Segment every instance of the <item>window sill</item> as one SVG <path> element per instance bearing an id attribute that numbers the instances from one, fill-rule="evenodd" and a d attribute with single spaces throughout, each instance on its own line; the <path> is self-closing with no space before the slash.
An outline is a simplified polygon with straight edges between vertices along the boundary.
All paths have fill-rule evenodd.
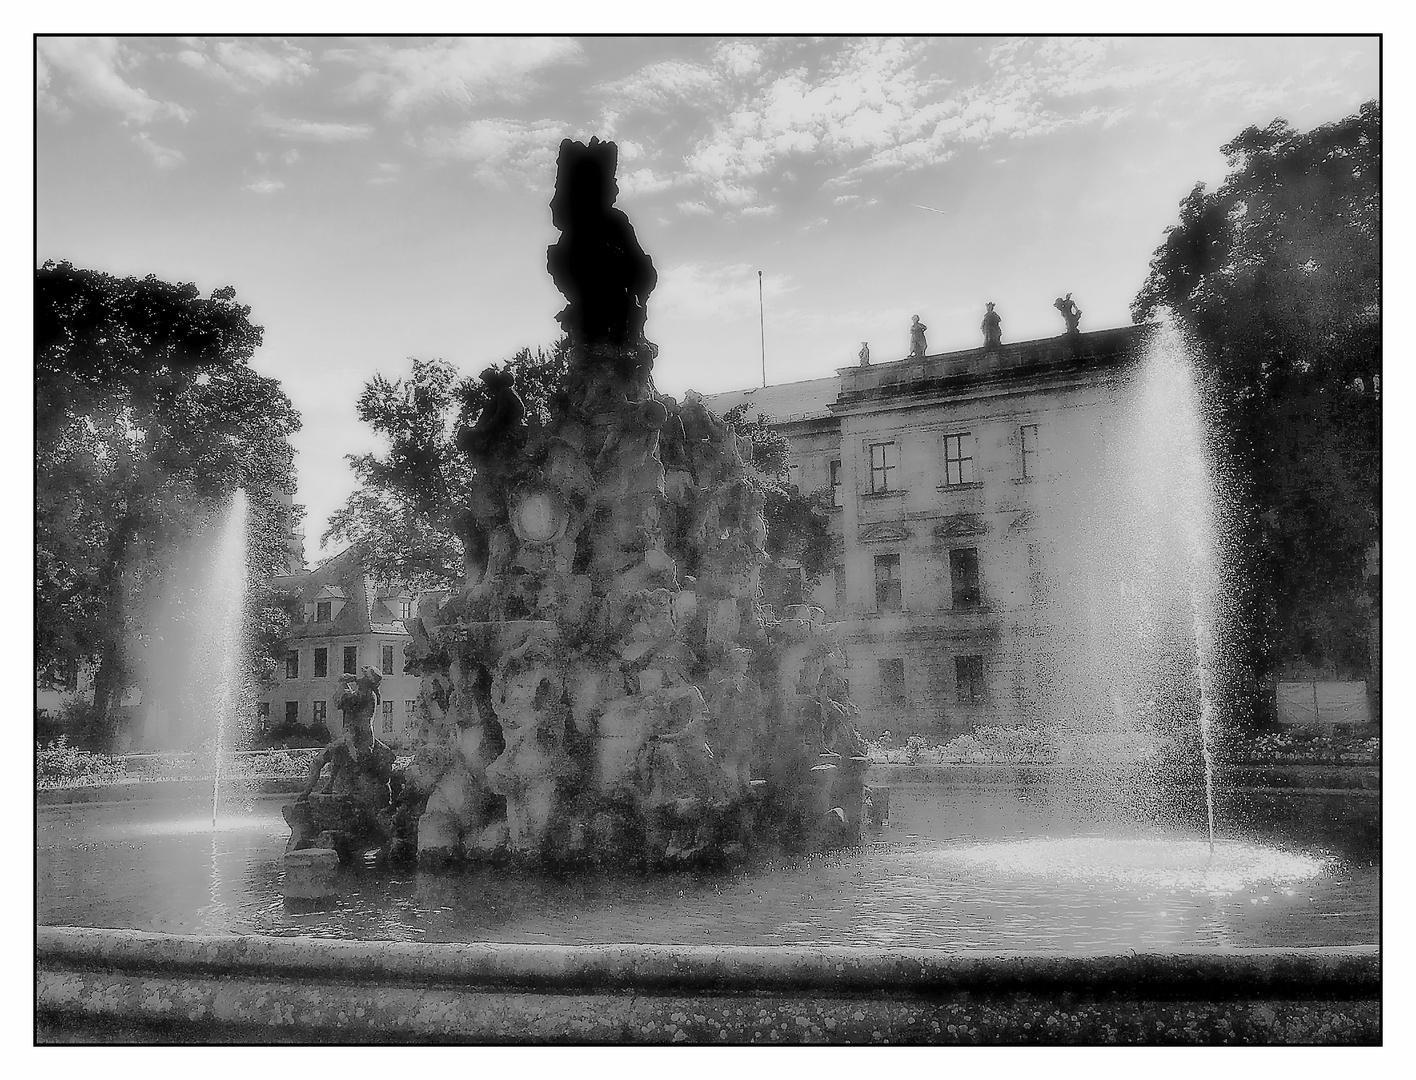
<path id="1" fill-rule="evenodd" d="M 944 493 L 974 490 L 978 490 L 984 488 L 984 483 L 980 481 L 977 481 L 964 484 L 944 485 L 937 487 L 937 491 Z"/>
<path id="2" fill-rule="evenodd" d="M 1012 479 L 1011 482 L 1016 485 L 1031 484 L 1037 482 L 1037 477 L 1033 476 L 1024 476 L 1022 477 L 1017 477 Z"/>
<path id="3" fill-rule="evenodd" d="M 844 504 L 834 504 L 827 507 L 828 512 L 833 513 L 842 511 L 844 508 Z"/>
<path id="4" fill-rule="evenodd" d="M 883 500 L 892 497 L 906 495 L 908 489 L 891 489 L 891 490 L 880 492 L 869 492 L 861 493 L 859 497 L 865 499 Z"/>

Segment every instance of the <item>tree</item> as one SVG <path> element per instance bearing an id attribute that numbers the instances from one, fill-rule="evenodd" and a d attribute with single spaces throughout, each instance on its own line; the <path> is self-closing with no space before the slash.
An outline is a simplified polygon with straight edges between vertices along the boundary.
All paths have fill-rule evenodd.
<path id="1" fill-rule="evenodd" d="M 269 650 L 282 603 L 267 587 L 271 573 L 284 570 L 284 541 L 292 520 L 274 490 L 293 490 L 291 435 L 300 419 L 275 380 L 257 374 L 248 363 L 263 334 L 229 286 L 204 299 L 194 285 L 166 283 L 153 276 L 122 278 L 49 261 L 36 272 L 36 661 L 39 676 L 56 678 L 82 660 L 95 664 L 95 710 L 112 733 L 123 689 L 134 683 L 133 648 L 148 632 L 149 603 L 162 587 L 178 547 L 209 526 L 237 488 L 246 488 L 252 509 L 250 617 L 259 642 Z M 270 668 L 270 657 L 255 656 L 258 672 Z"/>
<path id="2" fill-rule="evenodd" d="M 756 407 L 744 402 L 728 410 L 722 418 L 740 435 L 752 441 L 753 463 L 760 475 L 765 497 L 764 516 L 767 523 L 767 551 L 775 561 L 792 560 L 801 564 L 804 590 L 812 589 L 832 561 L 833 543 L 829 525 L 830 490 L 804 493 L 789 482 L 788 441 L 773 425 L 771 418 L 759 413 L 749 420 L 748 412 Z"/>
<path id="3" fill-rule="evenodd" d="M 1131 310 L 1138 322 L 1169 308 L 1192 336 L 1203 383 L 1215 410 L 1218 450 L 1242 488 L 1243 510 L 1234 522 L 1234 547 L 1242 563 L 1235 578 L 1250 585 L 1239 619 L 1254 651 L 1249 663 L 1262 676 L 1288 658 L 1359 669 L 1365 666 L 1369 600 L 1363 577 L 1365 556 L 1380 532 L 1380 206 L 1381 121 L 1379 104 L 1369 101 L 1355 116 L 1300 134 L 1279 118 L 1262 130 L 1252 126 L 1223 148 L 1231 170 L 1217 191 L 1197 185 L 1181 204 L 1179 223 L 1169 228 Z"/>
<path id="4" fill-rule="evenodd" d="M 455 442 L 457 429 L 474 421 L 488 401 L 480 379 L 459 376 L 456 367 L 442 360 L 414 359 L 409 377 L 391 380 L 380 374 L 368 381 L 357 403 L 357 416 L 388 441 L 388 453 L 348 456 L 359 485 L 333 517 L 321 541 L 340 540 L 363 549 L 366 570 L 377 580 L 416 589 L 453 587 L 464 581 L 466 553 L 456 527 L 459 510 L 467 505 L 473 464 Z M 567 369 L 566 343 L 562 341 L 549 351 L 522 349 L 502 365 L 515 376 L 517 391 L 527 406 L 527 424 L 532 427 L 549 421 L 552 400 L 564 382 Z"/>

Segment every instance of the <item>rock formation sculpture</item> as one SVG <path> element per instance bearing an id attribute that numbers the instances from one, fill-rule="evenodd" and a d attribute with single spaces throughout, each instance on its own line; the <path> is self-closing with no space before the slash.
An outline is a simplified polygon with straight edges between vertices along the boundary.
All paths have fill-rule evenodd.
<path id="1" fill-rule="evenodd" d="M 681 403 L 656 391 L 649 371 L 656 350 L 643 337 L 645 306 L 655 275 L 623 212 L 613 208 L 615 145 L 562 143 L 552 213 L 563 237 L 548 252 L 548 268 L 569 302 L 559 317 L 570 339 L 570 370 L 547 425 L 524 430 L 514 388 L 484 373 L 491 402 L 460 440 L 478 472 L 469 504 L 458 508 L 471 567 L 460 590 L 420 597 L 404 668 L 420 677 L 417 741 L 395 811 L 396 828 L 413 823 L 420 862 L 497 859 L 658 866 L 732 858 L 758 843 L 814 848 L 857 838 L 864 778 L 839 765 L 858 741 L 843 679 L 827 679 L 836 639 L 818 617 L 775 621 L 760 606 L 759 576 L 767 561 L 763 494 L 750 467 L 751 446 L 690 391 Z"/>

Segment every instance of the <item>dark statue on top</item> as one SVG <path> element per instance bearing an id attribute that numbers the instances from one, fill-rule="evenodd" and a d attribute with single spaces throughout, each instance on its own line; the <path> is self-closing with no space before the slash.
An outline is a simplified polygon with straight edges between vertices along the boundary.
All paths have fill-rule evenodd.
<path id="1" fill-rule="evenodd" d="M 1082 312 L 1073 300 L 1070 292 L 1063 297 L 1055 300 L 1054 305 L 1059 311 L 1064 319 L 1066 326 L 1066 333 L 1068 337 L 1075 336 L 1079 333 L 1079 323 Z"/>
<path id="2" fill-rule="evenodd" d="M 569 301 L 556 318 L 573 342 L 633 347 L 643 342 L 648 298 L 658 279 L 651 259 L 642 249 L 627 215 L 613 205 L 618 194 L 615 172 L 617 163 L 617 144 L 592 137 L 588 145 L 567 139 L 560 144 L 554 196 L 550 204 L 553 225 L 563 234 L 547 251 L 547 267 L 557 287 Z"/>
<path id="3" fill-rule="evenodd" d="M 984 335 L 984 347 L 986 351 L 993 351 L 1001 347 L 1001 318 L 996 312 L 994 302 L 987 302 L 987 309 L 981 324 L 981 329 Z"/>
<path id="4" fill-rule="evenodd" d="M 918 315 L 913 315 L 910 330 L 910 357 L 924 357 L 927 351 L 926 338 L 927 326 L 922 323 Z"/>

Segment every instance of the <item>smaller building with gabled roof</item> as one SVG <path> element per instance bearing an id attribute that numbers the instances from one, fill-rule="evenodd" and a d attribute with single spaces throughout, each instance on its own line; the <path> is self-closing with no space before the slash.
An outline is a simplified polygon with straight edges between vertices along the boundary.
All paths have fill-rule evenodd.
<path id="1" fill-rule="evenodd" d="M 322 723 L 335 736 L 342 732 L 342 719 L 336 707 L 340 675 L 369 667 L 381 673 L 380 706 L 374 722 L 375 736 L 397 748 L 411 742 L 419 684 L 418 678 L 404 672 L 404 646 L 410 639 L 403 622 L 412 617 L 417 597 L 406 589 L 379 587 L 365 571 L 358 548 L 351 548 L 323 562 L 315 569 L 274 579 L 274 587 L 300 596 L 299 619 L 288 628 L 284 660 L 278 664 L 276 680 L 258 699 L 258 711 L 263 727 L 310 728 Z"/>

